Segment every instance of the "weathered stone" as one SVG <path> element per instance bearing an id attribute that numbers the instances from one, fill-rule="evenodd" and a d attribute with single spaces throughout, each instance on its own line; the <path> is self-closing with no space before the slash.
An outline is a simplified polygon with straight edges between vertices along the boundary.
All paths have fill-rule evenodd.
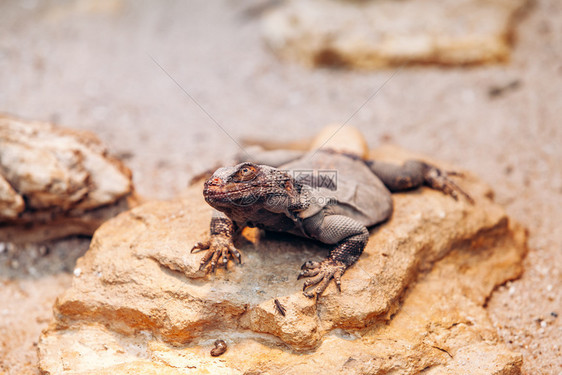
<path id="1" fill-rule="evenodd" d="M 106 149 L 92 133 L 60 128 L 48 123 L 28 122 L 5 116 L 0 116 L 0 241 L 37 241 L 62 237 L 72 234 L 91 234 L 104 221 L 127 208 L 126 198 L 133 190 L 130 171 L 119 161 L 109 156 Z"/>
<path id="2" fill-rule="evenodd" d="M 266 41 L 280 56 L 312 66 L 331 65 L 369 69 L 405 63 L 430 63 L 451 65 L 499 62 L 509 58 L 511 40 L 517 12 L 526 4 L 527 0 L 493 0 L 489 1 L 467 0 L 377 0 L 355 1 L 331 0 L 310 0 L 306 1 L 288 0 L 265 16 L 263 22 L 263 31 Z"/>
<path id="3" fill-rule="evenodd" d="M 23 211 L 25 206 L 23 198 L 19 195 L 17 193 L 5 179 L 0 175 L 0 218 L 9 219 L 14 219 Z"/>
<path id="4" fill-rule="evenodd" d="M 294 374 L 340 373 L 353 374 L 420 373 L 518 374 L 521 366 L 521 356 L 508 350 L 500 341 L 482 306 L 495 287 L 521 273 L 521 262 L 526 252 L 526 231 L 509 220 L 504 211 L 492 201 L 490 188 L 469 174 L 459 182 L 476 200 L 475 206 L 426 188 L 394 195 L 395 211 L 390 221 L 371 230 L 371 237 L 364 254 L 344 275 L 341 294 L 332 284 L 317 302 L 302 296 L 302 282 L 295 279 L 301 264 L 308 259 L 322 259 L 328 249 L 311 241 L 284 235 L 262 235 L 256 230 L 246 230 L 236 246 L 243 251 L 244 265 L 229 264 L 229 270 L 220 269 L 215 276 L 206 276 L 197 268 L 202 255 L 189 253 L 192 244 L 207 235 L 211 209 L 204 203 L 200 185 L 192 187 L 178 200 L 146 203 L 107 222 L 96 231 L 89 251 L 78 262 L 73 287 L 59 297 L 55 305 L 55 319 L 39 341 L 40 367 L 46 373 L 112 373 L 149 372 L 234 374 L 243 373 Z M 377 153 L 379 159 L 401 161 L 413 155 L 392 148 Z M 228 343 L 228 352 L 216 358 L 209 355 L 215 340 L 220 338 Z M 276 298 L 286 310 L 285 317 L 274 307 Z"/>

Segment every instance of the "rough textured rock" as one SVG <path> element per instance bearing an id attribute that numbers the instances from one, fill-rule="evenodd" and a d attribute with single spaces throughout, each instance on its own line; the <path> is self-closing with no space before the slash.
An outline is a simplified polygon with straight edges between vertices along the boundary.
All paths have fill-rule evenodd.
<path id="1" fill-rule="evenodd" d="M 130 171 L 119 161 L 109 156 L 106 149 L 92 133 L 60 128 L 48 123 L 24 121 L 0 114 L 0 241 L 36 241 L 62 237 L 72 234 L 91 234 L 104 221 L 127 208 L 126 198 L 130 195 L 133 189 Z"/>
<path id="2" fill-rule="evenodd" d="M 231 374 L 246 373 L 293 374 L 334 373 L 359 374 L 420 373 L 519 374 L 522 360 L 519 354 L 509 351 L 496 334 L 483 307 L 494 287 L 521 274 L 521 262 L 526 252 L 526 232 L 492 201 L 492 191 L 484 184 L 468 174 L 460 183 L 476 200 L 475 206 L 427 189 L 394 195 L 395 211 L 391 221 L 371 230 L 371 239 L 359 262 L 345 273 L 341 294 L 332 284 L 317 303 L 303 296 L 296 275 L 304 260 L 324 258 L 327 249 L 310 241 L 283 235 L 262 235 L 256 230 L 247 230 L 237 245 L 243 252 L 244 265 L 219 270 L 215 276 L 206 276 L 197 269 L 201 254 L 189 254 L 190 246 L 207 234 L 211 210 L 204 202 L 199 185 L 191 188 L 179 200 L 146 203 L 107 222 L 99 228 L 86 255 L 78 261 L 72 288 L 59 297 L 55 305 L 55 318 L 41 338 L 39 346 L 40 368 L 46 373 L 195 373 Z M 378 154 L 379 158 L 397 161 L 413 156 L 393 148 L 387 148 Z M 220 338 L 228 343 L 227 353 L 216 358 L 209 355 L 215 340 Z M 286 309 L 285 317 L 276 310 L 274 298 Z"/>
<path id="3" fill-rule="evenodd" d="M 311 66 L 328 65 L 345 66 L 368 69 L 404 63 L 431 63 L 452 65 L 499 62 L 509 58 L 511 40 L 517 12 L 526 4 L 527 0 L 493 0 L 489 1 L 469 0 L 406 0 L 402 1 L 388 0 L 345 1 L 341 0 L 312 0 L 306 1 L 288 0 L 264 17 L 263 31 L 266 41 L 279 55 Z"/>

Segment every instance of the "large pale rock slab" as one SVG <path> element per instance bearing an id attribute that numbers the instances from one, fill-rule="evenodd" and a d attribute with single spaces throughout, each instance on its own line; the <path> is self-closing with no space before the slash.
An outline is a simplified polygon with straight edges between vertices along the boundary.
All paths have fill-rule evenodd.
<path id="1" fill-rule="evenodd" d="M 371 239 L 358 263 L 345 273 L 341 294 L 332 284 L 317 302 L 303 296 L 296 276 L 304 260 L 324 258 L 328 249 L 311 241 L 284 235 L 262 235 L 256 230 L 247 230 L 237 245 L 243 252 L 244 264 L 219 270 L 215 276 L 206 276 L 197 268 L 202 255 L 189 253 L 192 243 L 207 236 L 211 209 L 204 203 L 200 185 L 190 188 L 181 199 L 165 202 L 150 202 L 120 215 L 101 226 L 95 234 L 89 251 L 78 262 L 72 288 L 59 297 L 55 305 L 55 318 L 39 341 L 40 367 L 46 373 L 103 373 L 122 374 L 136 372 L 239 374 L 245 373 L 294 374 L 340 373 L 353 374 L 426 373 L 515 374 L 520 372 L 521 356 L 508 350 L 497 336 L 483 306 L 494 287 L 521 274 L 521 262 L 526 252 L 526 231 L 508 218 L 502 208 L 493 203 L 491 189 L 469 174 L 460 183 L 476 200 L 475 206 L 425 188 L 416 191 L 394 195 L 395 211 L 390 221 L 371 230 Z M 397 149 L 386 149 L 379 155 L 388 160 L 400 161 L 413 156 Z M 225 354 L 216 358 L 209 355 L 215 339 L 224 339 L 229 347 Z M 286 309 L 285 317 L 275 307 L 276 298 Z"/>
<path id="2" fill-rule="evenodd" d="M 48 123 L 24 121 L 0 114 L 0 241 L 18 242 L 23 241 L 30 242 L 62 237 L 72 234 L 91 234 L 104 221 L 127 208 L 126 199 L 133 191 L 130 171 L 118 160 L 109 156 L 106 148 L 93 133 L 60 128 Z"/>
<path id="3" fill-rule="evenodd" d="M 312 66 L 331 65 L 370 69 L 405 63 L 460 65 L 506 61 L 509 57 L 515 20 L 519 10 L 526 4 L 527 0 L 491 0 L 487 1 L 473 0 L 376 0 L 354 1 L 332 0 L 287 0 L 263 18 L 263 33 L 266 41 L 280 56 Z"/>

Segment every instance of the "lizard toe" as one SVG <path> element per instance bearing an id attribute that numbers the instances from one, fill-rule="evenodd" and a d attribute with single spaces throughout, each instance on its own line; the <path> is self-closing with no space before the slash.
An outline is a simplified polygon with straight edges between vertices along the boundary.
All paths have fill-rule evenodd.
<path id="1" fill-rule="evenodd" d="M 233 245 L 229 245 L 228 248 L 229 251 L 233 258 L 237 259 L 239 264 L 242 264 L 242 258 L 240 253 Z"/>
<path id="2" fill-rule="evenodd" d="M 333 275 L 326 275 L 326 276 L 322 278 L 322 279 L 318 285 L 315 289 L 314 293 L 318 296 L 319 296 L 325 291 L 328 286 L 330 282 L 333 277 Z"/>
<path id="3" fill-rule="evenodd" d="M 315 268 L 313 269 L 303 269 L 300 271 L 298 276 L 297 279 L 298 280 L 305 277 L 312 277 L 317 275 L 321 272 L 320 268 Z"/>
<path id="4" fill-rule="evenodd" d="M 309 269 L 313 269 L 318 268 L 322 265 L 321 264 L 320 262 L 310 261 L 311 260 L 307 261 L 301 266 L 301 270 Z"/>
<path id="5" fill-rule="evenodd" d="M 200 265 L 199 270 L 201 270 L 205 269 L 205 266 L 213 256 L 213 252 L 209 251 L 203 256 L 203 257 L 200 262 Z M 208 273 L 208 272 L 209 271 L 205 272 Z"/>
<path id="6" fill-rule="evenodd" d="M 303 291 L 304 291 L 309 287 L 317 284 L 321 282 L 324 278 L 324 274 L 322 273 L 320 274 L 317 275 L 317 276 L 307 280 L 303 283 Z"/>
<path id="7" fill-rule="evenodd" d="M 343 274 L 344 271 L 343 270 L 339 270 L 335 272 L 333 277 L 334 279 L 334 281 L 339 292 L 341 293 L 341 278 Z"/>
<path id="8" fill-rule="evenodd" d="M 310 293 L 312 292 L 303 291 L 303 295 L 306 297 L 311 299 L 316 297 L 316 293 L 314 292 Z"/>
<path id="9" fill-rule="evenodd" d="M 191 250 L 191 254 L 200 250 L 204 250 L 209 249 L 210 245 L 210 241 L 208 240 L 209 241 L 199 242 L 195 243 L 192 248 Z"/>

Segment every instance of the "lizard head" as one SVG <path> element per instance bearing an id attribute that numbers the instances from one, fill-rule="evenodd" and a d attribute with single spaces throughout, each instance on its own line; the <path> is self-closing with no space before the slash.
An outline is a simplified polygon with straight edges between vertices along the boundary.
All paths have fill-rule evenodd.
<path id="1" fill-rule="evenodd" d="M 236 206 L 245 206 L 260 205 L 273 211 L 283 211 L 298 208 L 294 206 L 300 202 L 299 196 L 301 188 L 287 172 L 268 166 L 245 162 L 232 167 L 224 167 L 217 169 L 211 177 L 205 182 L 203 194 L 207 203 L 219 210 Z"/>

